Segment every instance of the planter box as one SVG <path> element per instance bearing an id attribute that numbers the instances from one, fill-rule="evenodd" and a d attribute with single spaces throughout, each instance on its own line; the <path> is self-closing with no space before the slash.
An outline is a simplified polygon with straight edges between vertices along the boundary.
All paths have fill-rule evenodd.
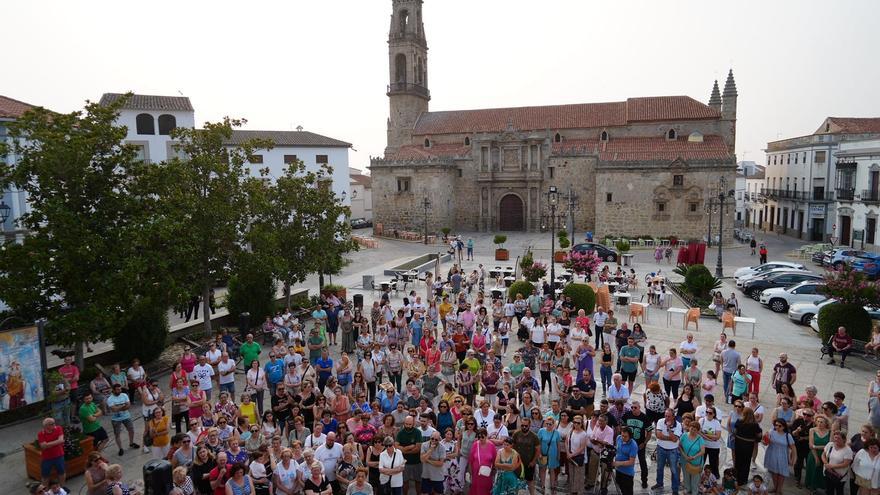
<path id="1" fill-rule="evenodd" d="M 561 263 L 565 262 L 567 255 L 567 251 L 555 251 L 554 254 L 554 262 L 559 263 Z"/>
<path id="2" fill-rule="evenodd" d="M 498 261 L 505 261 L 509 260 L 509 253 L 508 249 L 500 248 L 495 250 L 495 260 Z"/>
<path id="3" fill-rule="evenodd" d="M 87 436 L 79 441 L 83 454 L 76 458 L 65 460 L 65 475 L 68 479 L 74 476 L 84 473 L 88 456 L 93 450 L 93 439 Z M 41 472 L 40 468 L 41 462 L 41 451 L 31 443 L 27 443 L 22 445 L 25 453 L 26 469 L 27 475 L 32 479 L 37 480 L 41 480 Z"/>

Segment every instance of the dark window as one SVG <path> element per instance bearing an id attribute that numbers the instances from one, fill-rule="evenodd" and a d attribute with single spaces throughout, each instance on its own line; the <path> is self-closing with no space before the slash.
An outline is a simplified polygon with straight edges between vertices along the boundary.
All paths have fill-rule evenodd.
<path id="1" fill-rule="evenodd" d="M 408 192 L 410 189 L 410 178 L 406 177 L 408 178 L 398 178 L 397 180 L 398 192 Z"/>
<path id="2" fill-rule="evenodd" d="M 400 28 L 400 33 L 405 33 L 408 26 L 409 14 L 408 10 L 401 10 L 400 13 L 399 24 L 400 22 L 399 30 Z"/>
<path id="3" fill-rule="evenodd" d="M 670 129 L 667 133 L 667 139 L 672 140 L 676 139 L 676 133 L 674 129 Z"/>
<path id="4" fill-rule="evenodd" d="M 263 162 L 263 155 L 257 154 L 255 154 L 250 156 L 248 161 L 252 164 L 262 164 Z"/>
<path id="5" fill-rule="evenodd" d="M 657 211 L 661 213 L 665 211 L 665 203 L 663 202 L 660 202 L 656 203 L 657 207 Z"/>
<path id="6" fill-rule="evenodd" d="M 321 164 L 327 164 L 328 162 L 328 156 L 326 155 L 316 155 L 316 163 Z"/>
<path id="7" fill-rule="evenodd" d="M 463 177 L 463 169 L 458 169 L 458 177 Z"/>
<path id="8" fill-rule="evenodd" d="M 176 118 L 172 115 L 167 114 L 163 114 L 158 117 L 158 125 L 159 135 L 169 135 L 176 127 Z"/>
<path id="9" fill-rule="evenodd" d="M 683 186 L 683 175 L 674 175 L 673 178 L 673 186 Z"/>
<path id="10" fill-rule="evenodd" d="M 560 134 L 558 133 L 556 133 L 554 139 L 555 142 L 561 142 L 562 138 Z"/>
<path id="11" fill-rule="evenodd" d="M 693 212 L 697 212 L 697 203 L 690 203 L 689 206 L 689 211 L 693 213 Z"/>
<path id="12" fill-rule="evenodd" d="M 794 157 L 794 163 L 797 164 L 798 164 L 798 154 L 795 154 Z"/>
<path id="13" fill-rule="evenodd" d="M 292 164 L 298 162 L 297 155 L 284 155 L 283 160 L 285 164 Z"/>
<path id="14" fill-rule="evenodd" d="M 407 63 L 405 54 L 397 54 L 395 58 L 395 82 L 400 83 L 405 83 L 407 80 Z"/>
<path id="15" fill-rule="evenodd" d="M 817 151 L 815 155 L 814 162 L 814 163 L 821 164 L 819 163 L 824 164 L 826 160 L 826 151 Z"/>
<path id="16" fill-rule="evenodd" d="M 429 148 L 431 145 L 430 141 L 427 137 L 424 141 L 424 146 L 425 148 Z"/>
<path id="17" fill-rule="evenodd" d="M 548 167 L 549 174 L 549 178 L 552 179 L 554 178 L 554 167 Z"/>
<path id="18" fill-rule="evenodd" d="M 606 194 L 606 202 L 612 202 L 612 194 L 614 193 L 609 192 L 607 193 Z"/>
<path id="19" fill-rule="evenodd" d="M 600 140 L 604 142 L 609 140 L 609 135 L 607 131 L 602 131 L 601 135 L 600 136 Z"/>
<path id="20" fill-rule="evenodd" d="M 465 146 L 470 146 L 470 141 L 469 137 L 465 137 L 465 138 L 464 142 Z"/>
<path id="21" fill-rule="evenodd" d="M 136 126 L 137 134 L 142 135 L 155 135 L 155 129 L 153 116 L 149 114 L 144 113 L 136 116 Z"/>

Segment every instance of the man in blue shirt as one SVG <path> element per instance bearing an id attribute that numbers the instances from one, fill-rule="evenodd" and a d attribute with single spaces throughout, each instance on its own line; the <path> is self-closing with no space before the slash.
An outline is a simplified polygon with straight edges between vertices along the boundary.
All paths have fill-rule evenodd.
<path id="1" fill-rule="evenodd" d="M 274 353 L 269 353 L 269 361 L 265 364 L 264 369 L 266 375 L 266 379 L 269 385 L 270 392 L 272 396 L 276 395 L 276 387 L 283 381 L 285 368 L 283 359 L 277 358 Z"/>
<path id="2" fill-rule="evenodd" d="M 633 440 L 631 430 L 627 427 L 622 427 L 615 444 L 616 452 L 612 466 L 615 470 L 615 481 L 622 495 L 632 495 L 633 491 L 635 470 L 635 464 L 639 450 L 637 443 Z"/>
<path id="3" fill-rule="evenodd" d="M 115 383 L 112 387 L 112 393 L 106 400 L 106 404 L 111 413 L 111 423 L 113 427 L 114 436 L 116 443 L 119 448 L 118 455 L 123 456 L 124 450 L 120 435 L 123 428 L 127 430 L 129 441 L 129 447 L 136 449 L 141 447 L 134 442 L 134 430 L 130 410 L 131 404 L 127 394 L 123 393 L 121 384 Z"/>
<path id="4" fill-rule="evenodd" d="M 316 360 L 315 365 L 318 372 L 318 383 L 319 389 L 323 392 L 327 381 L 332 374 L 333 366 L 333 360 L 329 356 L 329 351 L 325 346 L 321 352 L 321 357 Z"/>

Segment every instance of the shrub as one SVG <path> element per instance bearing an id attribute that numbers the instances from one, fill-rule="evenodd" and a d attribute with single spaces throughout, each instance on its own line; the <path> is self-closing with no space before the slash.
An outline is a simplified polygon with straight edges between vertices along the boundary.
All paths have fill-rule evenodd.
<path id="1" fill-rule="evenodd" d="M 685 276 L 684 285 L 687 291 L 692 295 L 697 298 L 705 299 L 710 297 L 710 292 L 714 289 L 720 287 L 721 281 L 713 276 L 706 266 L 701 264 L 696 264 L 689 267 Z"/>
<path id="2" fill-rule="evenodd" d="M 520 261 L 519 265 L 520 269 L 524 272 L 530 268 L 534 262 L 533 254 L 531 251 L 527 251 Z"/>
<path id="3" fill-rule="evenodd" d="M 822 343 L 827 342 L 840 325 L 846 327 L 849 335 L 854 339 L 865 341 L 870 341 L 872 328 L 872 323 L 870 317 L 862 305 L 843 303 L 832 303 L 824 306 L 820 309 L 818 317 L 819 329 L 819 333 Z"/>
<path id="4" fill-rule="evenodd" d="M 616 245 L 617 250 L 622 253 L 627 252 L 630 250 L 630 246 L 629 242 L 619 241 Z"/>
<path id="5" fill-rule="evenodd" d="M 560 237 L 558 240 L 560 249 L 565 249 L 569 247 L 570 246 L 570 242 L 568 238 L 566 237 Z"/>
<path id="6" fill-rule="evenodd" d="M 507 240 L 507 236 L 505 235 L 495 235 L 493 241 L 493 243 L 497 245 L 499 249 L 503 249 L 503 245 Z"/>
<path id="7" fill-rule="evenodd" d="M 443 232 L 444 238 L 448 237 L 449 233 L 451 232 L 451 228 L 449 227 L 445 227 L 441 228 L 441 230 L 442 234 Z"/>
<path id="8" fill-rule="evenodd" d="M 596 298 L 595 294 L 592 288 L 588 284 L 570 283 L 563 290 L 563 295 L 570 297 L 576 309 L 584 309 L 587 314 L 591 314 L 595 306 Z"/>
<path id="9" fill-rule="evenodd" d="M 164 305 L 153 303 L 146 299 L 135 304 L 128 313 L 129 319 L 128 323 L 121 328 L 114 338 L 114 347 L 120 361 L 129 362 L 134 358 L 138 358 L 144 365 L 159 357 L 165 347 L 169 328 L 167 314 L 167 309 Z"/>
<path id="10" fill-rule="evenodd" d="M 230 315 L 236 316 L 246 312 L 250 314 L 252 323 L 262 321 L 265 316 L 272 315 L 275 305 L 276 285 L 271 272 L 258 263 L 244 263 L 230 279 L 227 296 L 226 303 Z"/>
<path id="11" fill-rule="evenodd" d="M 515 299 L 517 294 L 522 294 L 523 298 L 528 298 L 532 293 L 534 289 L 534 285 L 527 281 L 515 281 L 508 289 L 508 295 L 511 299 Z"/>

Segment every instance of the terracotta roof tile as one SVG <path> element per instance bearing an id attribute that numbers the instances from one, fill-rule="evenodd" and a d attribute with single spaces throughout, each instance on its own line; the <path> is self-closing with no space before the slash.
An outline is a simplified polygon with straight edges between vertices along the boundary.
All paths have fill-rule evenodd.
<path id="1" fill-rule="evenodd" d="M 133 94 L 122 108 L 126 109 L 164 111 L 194 111 L 191 103 L 188 97 L 178 96 L 145 95 L 137 94 Z M 113 102 L 124 96 L 124 94 L 118 93 L 105 93 L 101 98 L 99 104 L 104 105 L 108 105 Z"/>
<path id="2" fill-rule="evenodd" d="M 25 112 L 37 107 L 33 105 L 0 95 L 0 118 L 9 119 L 16 119 L 21 117 Z"/>
<path id="3" fill-rule="evenodd" d="M 368 189 L 371 188 L 371 184 L 372 180 L 370 175 L 358 174 L 350 174 L 350 179 L 351 183 L 355 183 L 363 186 Z"/>
<path id="4" fill-rule="evenodd" d="M 816 133 L 819 134 L 855 134 L 880 133 L 880 118 L 862 118 L 828 117 L 823 125 Z M 825 124 L 830 124 L 829 131 L 825 131 Z"/>
<path id="5" fill-rule="evenodd" d="M 461 144 L 451 143 L 434 143 L 429 149 L 419 145 L 411 145 L 401 146 L 396 153 L 386 155 L 384 159 L 393 160 L 418 160 L 442 157 L 462 157 L 468 155 L 472 147 Z"/>
<path id="6" fill-rule="evenodd" d="M 593 153 L 598 151 L 600 160 L 608 162 L 621 161 L 636 161 L 665 160 L 672 161 L 679 158 L 686 160 L 729 159 L 730 155 L 728 148 L 720 136 L 704 136 L 703 142 L 689 142 L 686 135 L 670 142 L 663 137 L 627 138 L 611 139 L 603 144 L 597 140 L 568 140 L 553 144 L 553 154 L 586 152 Z"/>
<path id="7" fill-rule="evenodd" d="M 687 96 L 666 96 L 662 97 L 632 98 L 622 102 L 613 102 L 487 109 L 431 112 L 422 113 L 415 125 L 414 135 L 422 135 L 479 132 L 501 132 L 510 124 L 518 131 L 598 128 L 622 126 L 630 122 L 673 120 L 694 120 L 718 118 L 718 111 Z"/>

